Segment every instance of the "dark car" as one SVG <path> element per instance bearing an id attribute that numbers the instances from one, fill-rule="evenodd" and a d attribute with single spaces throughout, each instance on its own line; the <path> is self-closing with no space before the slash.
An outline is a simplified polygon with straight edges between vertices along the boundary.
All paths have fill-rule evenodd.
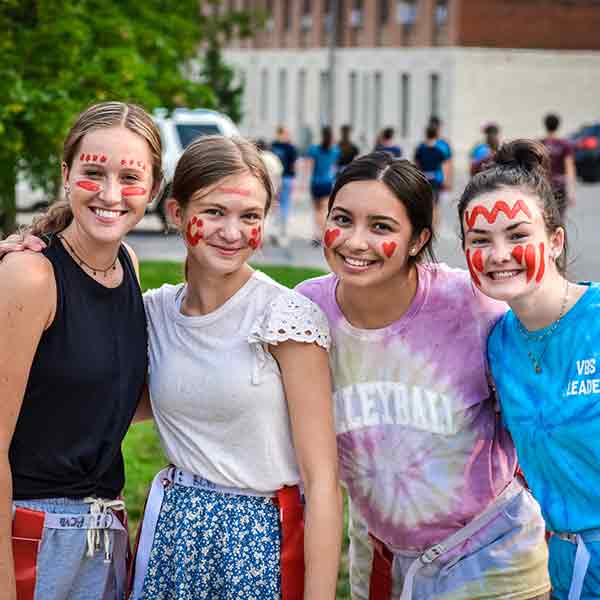
<path id="1" fill-rule="evenodd" d="M 577 175 L 582 181 L 592 183 L 600 181 L 600 123 L 593 124 L 584 126 L 569 138 L 574 148 L 574 157 Z"/>

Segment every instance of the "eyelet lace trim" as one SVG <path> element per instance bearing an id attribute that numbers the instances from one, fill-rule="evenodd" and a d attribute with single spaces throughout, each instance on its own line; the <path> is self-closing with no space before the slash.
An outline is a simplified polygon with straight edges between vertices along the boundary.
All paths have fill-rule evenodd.
<path id="1" fill-rule="evenodd" d="M 307 298 L 295 293 L 281 295 L 271 301 L 264 313 L 254 322 L 247 340 L 255 348 L 257 363 L 253 374 L 252 383 L 257 384 L 261 381 L 260 373 L 264 368 L 268 359 L 266 345 L 274 345 L 289 340 L 306 343 L 315 343 L 328 351 L 330 344 L 330 334 L 327 319 L 319 307 Z"/>

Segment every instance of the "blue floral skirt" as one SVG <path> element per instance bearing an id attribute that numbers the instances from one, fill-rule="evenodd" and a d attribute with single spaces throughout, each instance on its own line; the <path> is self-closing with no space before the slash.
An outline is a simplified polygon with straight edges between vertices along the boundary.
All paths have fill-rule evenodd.
<path id="1" fill-rule="evenodd" d="M 221 600 L 280 600 L 280 536 L 279 509 L 270 498 L 238 495 L 172 484 L 165 491 L 143 586 L 142 599 L 147 600 L 196 600 L 200 599 Z"/>

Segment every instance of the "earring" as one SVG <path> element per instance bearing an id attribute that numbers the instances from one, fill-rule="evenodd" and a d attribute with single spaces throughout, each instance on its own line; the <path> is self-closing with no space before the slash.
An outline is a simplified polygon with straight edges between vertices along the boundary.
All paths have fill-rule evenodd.
<path id="1" fill-rule="evenodd" d="M 416 248 L 414 247 L 410 249 L 410 253 L 411 255 L 415 255 L 416 253 Z"/>
<path id="2" fill-rule="evenodd" d="M 70 201 L 70 193 L 71 189 L 69 184 L 68 183 L 64 185 L 64 190 L 66 199 L 69 201 Z"/>

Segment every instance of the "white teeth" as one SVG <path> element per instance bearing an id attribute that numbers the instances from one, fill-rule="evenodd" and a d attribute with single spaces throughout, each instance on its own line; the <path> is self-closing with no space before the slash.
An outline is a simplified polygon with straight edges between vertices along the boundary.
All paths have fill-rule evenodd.
<path id="1" fill-rule="evenodd" d="M 510 271 L 498 271 L 490 273 L 490 277 L 493 279 L 505 279 L 513 277 L 519 274 L 521 272 L 519 271 L 512 270 Z"/>
<path id="2" fill-rule="evenodd" d="M 370 261 L 355 259 L 347 257 L 344 257 L 344 261 L 350 265 L 352 266 L 359 267 L 364 267 L 369 266 L 373 262 L 375 261 Z"/>
<path id="3" fill-rule="evenodd" d="M 93 209 L 92 209 L 95 214 L 101 217 L 106 218 L 115 218 L 120 216 L 121 215 L 121 211 L 115 211 L 95 208 Z"/>

